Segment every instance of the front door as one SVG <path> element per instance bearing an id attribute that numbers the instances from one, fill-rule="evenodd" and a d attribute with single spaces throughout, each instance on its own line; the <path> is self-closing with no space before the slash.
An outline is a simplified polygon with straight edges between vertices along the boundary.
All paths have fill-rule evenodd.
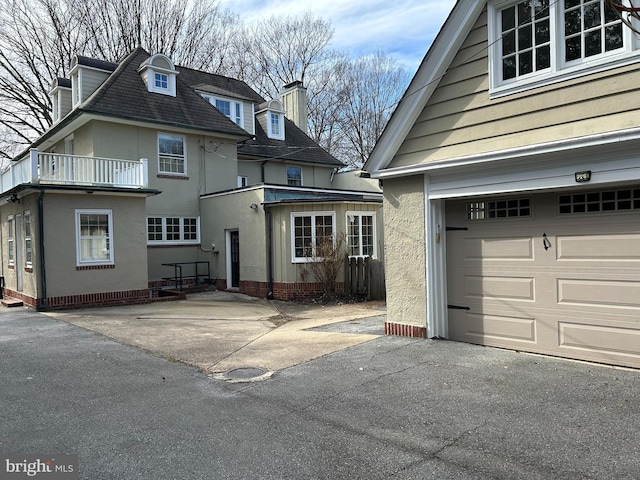
<path id="1" fill-rule="evenodd" d="M 239 288 L 240 263 L 239 260 L 239 231 L 231 231 L 230 234 L 230 240 L 231 272 L 231 288 Z"/>

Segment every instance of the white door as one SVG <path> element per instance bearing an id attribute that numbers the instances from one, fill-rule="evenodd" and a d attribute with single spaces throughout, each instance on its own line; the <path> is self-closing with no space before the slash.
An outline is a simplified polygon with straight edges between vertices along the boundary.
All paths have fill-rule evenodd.
<path id="1" fill-rule="evenodd" d="M 597 191 L 555 194 L 518 195 L 447 202 L 447 255 L 449 335 L 451 339 L 586 360 L 640 367 L 640 188 L 620 188 Z"/>

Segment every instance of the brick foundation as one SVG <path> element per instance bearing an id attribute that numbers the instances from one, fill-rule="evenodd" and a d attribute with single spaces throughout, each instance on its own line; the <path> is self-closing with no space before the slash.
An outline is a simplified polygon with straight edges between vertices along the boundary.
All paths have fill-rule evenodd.
<path id="1" fill-rule="evenodd" d="M 384 325 L 385 335 L 391 335 L 404 336 L 416 338 L 427 338 L 427 328 L 423 326 L 401 324 L 397 323 L 389 322 L 385 322 Z"/>
<path id="2" fill-rule="evenodd" d="M 273 282 L 273 298 L 277 300 L 291 300 L 318 297 L 322 295 L 324 291 L 322 284 L 315 282 L 299 282 L 293 283 Z M 240 281 L 240 285 L 237 291 L 240 293 L 261 298 L 266 298 L 269 293 L 269 286 L 267 282 L 249 281 Z M 217 279 L 216 286 L 217 289 L 223 291 L 228 289 L 226 279 Z M 344 292 L 344 284 L 340 282 L 337 286 L 337 292 Z"/>
<path id="3" fill-rule="evenodd" d="M 145 289 L 125 291 L 109 292 L 51 297 L 46 300 L 46 307 L 44 304 L 44 300 L 40 298 L 35 298 L 13 290 L 4 288 L 4 296 L 14 299 L 21 300 L 25 306 L 35 310 L 66 310 L 70 309 L 102 307 L 139 304 L 175 300 L 179 297 L 173 296 L 158 296 L 150 289 Z"/>

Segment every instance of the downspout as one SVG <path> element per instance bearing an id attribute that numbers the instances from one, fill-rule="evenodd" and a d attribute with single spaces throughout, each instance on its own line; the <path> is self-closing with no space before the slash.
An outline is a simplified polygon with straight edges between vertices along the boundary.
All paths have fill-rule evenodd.
<path id="1" fill-rule="evenodd" d="M 45 257 L 44 234 L 43 202 L 45 191 L 41 188 L 38 200 L 38 213 L 39 239 L 40 264 L 42 288 L 42 302 L 38 309 L 41 310 L 47 310 L 47 297 L 46 278 Z"/>
<path id="2" fill-rule="evenodd" d="M 266 160 L 261 163 L 261 181 L 264 185 L 266 183 L 265 180 L 265 165 L 267 164 L 268 160 Z"/>
<path id="3" fill-rule="evenodd" d="M 267 295 L 268 300 L 273 300 L 273 222 L 271 212 L 271 208 L 265 208 L 267 215 L 267 287 L 269 291 Z"/>

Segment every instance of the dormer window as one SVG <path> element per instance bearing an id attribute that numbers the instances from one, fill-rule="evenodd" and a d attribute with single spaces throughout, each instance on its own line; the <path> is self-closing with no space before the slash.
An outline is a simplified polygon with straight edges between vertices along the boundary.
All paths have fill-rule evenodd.
<path id="1" fill-rule="evenodd" d="M 206 100 L 213 105 L 223 114 L 235 123 L 244 129 L 243 112 L 243 104 L 238 101 L 219 97 L 215 97 L 208 95 L 202 95 Z"/>
<path id="2" fill-rule="evenodd" d="M 178 74 L 173 63 L 169 58 L 161 54 L 155 54 L 143 63 L 138 70 L 146 84 L 149 92 L 167 95 L 176 97 L 176 75 Z"/>
<path id="3" fill-rule="evenodd" d="M 256 114 L 258 120 L 266 132 L 268 137 L 272 139 L 281 140 L 285 140 L 284 113 L 284 108 L 281 102 L 277 100 L 271 100 L 260 105 L 257 113 Z"/>
<path id="4" fill-rule="evenodd" d="M 277 138 L 281 137 L 281 120 L 282 114 L 279 114 L 270 112 L 270 132 L 269 136 Z"/>
<path id="5" fill-rule="evenodd" d="M 160 73 L 155 73 L 155 87 L 158 89 L 164 90 L 168 90 L 169 86 L 169 84 L 168 75 Z"/>

